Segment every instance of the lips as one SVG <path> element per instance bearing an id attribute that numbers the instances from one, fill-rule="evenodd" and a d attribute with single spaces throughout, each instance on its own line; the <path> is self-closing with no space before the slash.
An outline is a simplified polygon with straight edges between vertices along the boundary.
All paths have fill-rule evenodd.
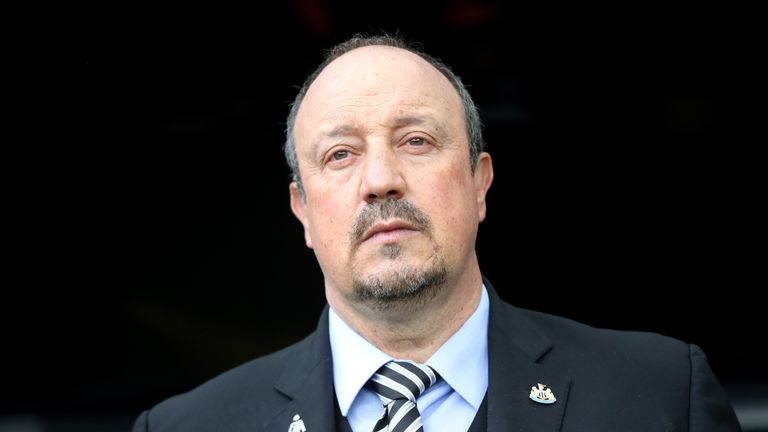
<path id="1" fill-rule="evenodd" d="M 409 234 L 408 231 L 413 232 L 419 231 L 413 225 L 401 220 L 395 220 L 397 221 L 382 222 L 376 223 L 366 231 L 362 241 L 364 242 L 374 237 L 396 237 L 400 234 Z"/>

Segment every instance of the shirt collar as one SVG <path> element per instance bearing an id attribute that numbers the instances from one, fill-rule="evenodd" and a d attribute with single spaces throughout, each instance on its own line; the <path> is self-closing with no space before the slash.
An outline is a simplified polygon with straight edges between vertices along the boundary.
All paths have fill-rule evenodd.
<path id="1" fill-rule="evenodd" d="M 464 399 L 477 410 L 480 406 L 487 390 L 488 382 L 488 340 L 487 336 L 489 313 L 489 299 L 484 284 L 481 293 L 481 298 L 477 308 L 457 332 L 452 335 L 425 363 L 431 367 Z"/>
<path id="2" fill-rule="evenodd" d="M 488 295 L 483 284 L 480 301 L 476 310 L 457 332 L 452 335 L 430 358 L 427 362 L 456 392 L 476 409 L 478 409 L 487 390 L 488 377 L 487 330 L 488 325 L 489 305 Z M 329 315 L 329 333 L 333 364 L 333 375 L 335 390 L 341 413 L 345 417 L 357 395 L 373 374 L 383 365 L 393 358 L 378 349 L 356 332 L 330 308 Z"/>
<path id="3" fill-rule="evenodd" d="M 346 417 L 350 407 L 360 390 L 380 367 L 392 359 L 391 357 L 379 350 L 355 331 L 330 308 L 329 315 L 329 334 L 332 356 L 334 385 L 341 414 Z"/>

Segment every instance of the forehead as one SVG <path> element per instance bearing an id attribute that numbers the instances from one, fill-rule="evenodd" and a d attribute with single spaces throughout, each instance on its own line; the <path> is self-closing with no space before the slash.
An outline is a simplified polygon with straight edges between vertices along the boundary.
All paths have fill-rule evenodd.
<path id="1" fill-rule="evenodd" d="M 352 50 L 330 63 L 310 86 L 299 110 L 296 123 L 297 139 L 325 128 L 335 128 L 340 124 L 364 121 L 386 124 L 405 116 L 422 116 L 453 124 L 463 125 L 464 113 L 462 103 L 457 91 L 444 75 L 421 57 L 403 49 L 381 46 L 371 46 Z"/>

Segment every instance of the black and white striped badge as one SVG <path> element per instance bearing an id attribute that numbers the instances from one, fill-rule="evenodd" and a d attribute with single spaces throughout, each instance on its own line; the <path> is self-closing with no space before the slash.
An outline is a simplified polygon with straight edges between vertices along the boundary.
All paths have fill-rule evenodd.
<path id="1" fill-rule="evenodd" d="M 437 375 L 429 366 L 409 361 L 391 361 L 380 368 L 369 381 L 370 385 L 378 395 L 384 405 L 384 412 L 374 428 L 373 432 L 423 432 L 421 417 L 416 405 L 416 398 L 437 381 Z"/>

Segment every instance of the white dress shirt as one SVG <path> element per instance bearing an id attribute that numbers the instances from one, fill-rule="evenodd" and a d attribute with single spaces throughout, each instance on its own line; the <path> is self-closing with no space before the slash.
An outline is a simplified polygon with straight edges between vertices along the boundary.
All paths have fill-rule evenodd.
<path id="1" fill-rule="evenodd" d="M 451 336 L 426 362 L 442 378 L 418 398 L 417 405 L 422 418 L 425 432 L 448 431 L 467 431 L 473 421 L 487 390 L 488 382 L 488 355 L 487 334 L 489 310 L 489 301 L 485 286 L 483 286 L 479 305 L 475 311 L 456 333 Z M 383 412 L 383 405 L 377 395 L 365 385 L 372 375 L 387 362 L 395 359 L 379 350 L 350 327 L 331 308 L 329 314 L 329 332 L 332 355 L 335 392 L 342 416 L 347 417 L 353 432 L 371 432 Z"/>

